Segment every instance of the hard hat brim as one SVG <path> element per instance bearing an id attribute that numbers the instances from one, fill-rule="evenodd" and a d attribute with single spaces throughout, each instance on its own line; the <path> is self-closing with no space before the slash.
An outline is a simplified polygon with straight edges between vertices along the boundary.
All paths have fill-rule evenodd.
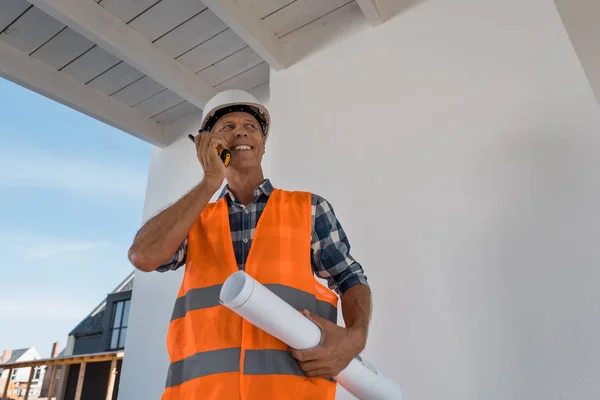
<path id="1" fill-rule="evenodd" d="M 252 102 L 230 102 L 232 103 L 221 104 L 213 108 L 206 114 L 201 123 L 201 130 L 211 130 L 215 122 L 223 116 L 229 113 L 238 111 L 247 112 L 255 117 L 261 125 L 265 138 L 269 134 L 271 122 L 270 115 L 266 107 L 258 103 Z"/>

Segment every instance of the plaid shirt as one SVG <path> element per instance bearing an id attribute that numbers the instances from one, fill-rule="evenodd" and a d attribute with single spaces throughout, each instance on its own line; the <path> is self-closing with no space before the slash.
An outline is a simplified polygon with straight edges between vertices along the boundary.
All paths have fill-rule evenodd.
<path id="1" fill-rule="evenodd" d="M 330 202 L 319 196 L 312 193 L 312 218 L 311 265 L 314 273 L 319 277 L 327 280 L 330 289 L 341 295 L 351 287 L 357 284 L 367 284 L 367 279 L 360 264 L 354 260 L 350 254 L 350 245 L 345 233 L 336 217 Z M 254 190 L 254 201 L 246 207 L 240 203 L 226 186 L 218 199 L 226 195 L 228 204 L 230 227 L 234 251 L 238 267 L 243 271 L 252 241 L 257 223 L 273 190 L 271 182 L 267 179 Z M 162 272 L 178 269 L 186 263 L 187 239 L 185 239 L 171 259 L 156 270 Z"/>

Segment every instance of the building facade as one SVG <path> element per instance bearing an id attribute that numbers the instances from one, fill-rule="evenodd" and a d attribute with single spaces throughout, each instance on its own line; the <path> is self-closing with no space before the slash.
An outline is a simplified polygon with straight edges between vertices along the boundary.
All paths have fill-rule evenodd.
<path id="1" fill-rule="evenodd" d="M 34 347 L 10 350 L 4 350 L 0 359 L 0 395 L 2 395 L 1 391 L 5 388 L 7 380 L 9 380 L 7 395 L 7 399 L 16 400 L 23 399 L 27 391 L 27 385 L 32 368 L 30 367 L 14 369 L 12 371 L 2 368 L 2 364 L 8 364 L 18 362 L 32 361 L 40 359 L 40 355 Z M 39 397 L 46 369 L 44 366 L 33 367 L 33 378 L 29 390 L 29 399 L 34 399 Z"/>
<path id="2" fill-rule="evenodd" d="M 125 347 L 125 342 L 134 277 L 132 273 L 126 278 L 88 315 L 70 332 L 66 348 L 60 353 L 59 357 L 89 355 L 122 351 Z M 87 400 L 105 400 L 108 383 L 111 371 L 111 361 L 87 363 L 83 383 L 81 398 Z M 75 398 L 80 367 L 79 363 L 65 366 L 60 366 L 57 372 L 56 395 L 57 399 L 66 400 L 71 400 Z M 122 363 L 120 359 L 116 366 L 116 378 L 112 398 L 116 400 L 118 395 L 119 379 Z M 49 394 L 50 378 L 44 382 L 42 393 L 46 398 Z"/>

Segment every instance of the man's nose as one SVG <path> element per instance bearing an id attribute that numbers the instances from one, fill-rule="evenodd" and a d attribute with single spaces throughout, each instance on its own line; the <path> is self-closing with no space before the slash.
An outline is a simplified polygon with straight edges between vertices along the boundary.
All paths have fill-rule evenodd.
<path id="1" fill-rule="evenodd" d="M 244 136 L 248 136 L 247 135 L 246 129 L 241 126 L 238 126 L 234 132 L 236 137 Z"/>

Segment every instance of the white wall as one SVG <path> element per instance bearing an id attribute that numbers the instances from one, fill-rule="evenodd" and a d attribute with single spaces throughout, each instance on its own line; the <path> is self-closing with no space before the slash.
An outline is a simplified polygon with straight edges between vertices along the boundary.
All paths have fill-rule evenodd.
<path id="1" fill-rule="evenodd" d="M 600 111 L 552 2 L 540 0 L 428 0 L 374 30 L 357 14 L 348 13 L 345 28 L 352 34 L 327 45 L 298 64 L 273 75 L 270 88 L 274 130 L 267 149 L 275 186 L 315 191 L 331 200 L 353 244 L 353 253 L 363 264 L 373 288 L 375 308 L 366 357 L 384 372 L 400 381 L 409 399 L 599 399 L 600 354 L 596 350 L 600 305 L 597 239 L 600 228 L 600 156 Z M 159 398 L 168 364 L 164 337 L 182 273 L 137 274 L 119 399 Z M 187 138 L 153 155 L 144 218 L 178 198 L 199 179 L 200 171 Z"/>
<path id="2" fill-rule="evenodd" d="M 366 355 L 378 367 L 401 382 L 409 399 L 600 399 L 600 354 L 596 350 L 600 319 L 600 287 L 598 240 L 600 229 L 600 112 L 552 1 L 429 0 L 375 30 L 367 28 L 271 78 L 271 108 L 278 124 L 271 146 L 274 181 L 281 186 L 315 191 L 332 201 L 373 286 L 375 306 L 370 339 Z"/>
<path id="3" fill-rule="evenodd" d="M 21 362 L 32 361 L 40 359 L 39 353 L 37 351 L 33 346 L 24 352 L 18 359 L 12 362 Z M 31 367 L 17 369 L 17 372 L 15 377 L 15 381 L 22 382 L 27 382 L 29 378 Z M 9 378 L 9 369 L 5 368 L 0 374 L 0 377 L 5 378 Z M 39 381 L 34 385 L 32 387 L 41 385 Z M 0 391 L 4 391 L 4 386 L 0 387 Z M 43 371 L 41 377 L 43 380 Z"/>

